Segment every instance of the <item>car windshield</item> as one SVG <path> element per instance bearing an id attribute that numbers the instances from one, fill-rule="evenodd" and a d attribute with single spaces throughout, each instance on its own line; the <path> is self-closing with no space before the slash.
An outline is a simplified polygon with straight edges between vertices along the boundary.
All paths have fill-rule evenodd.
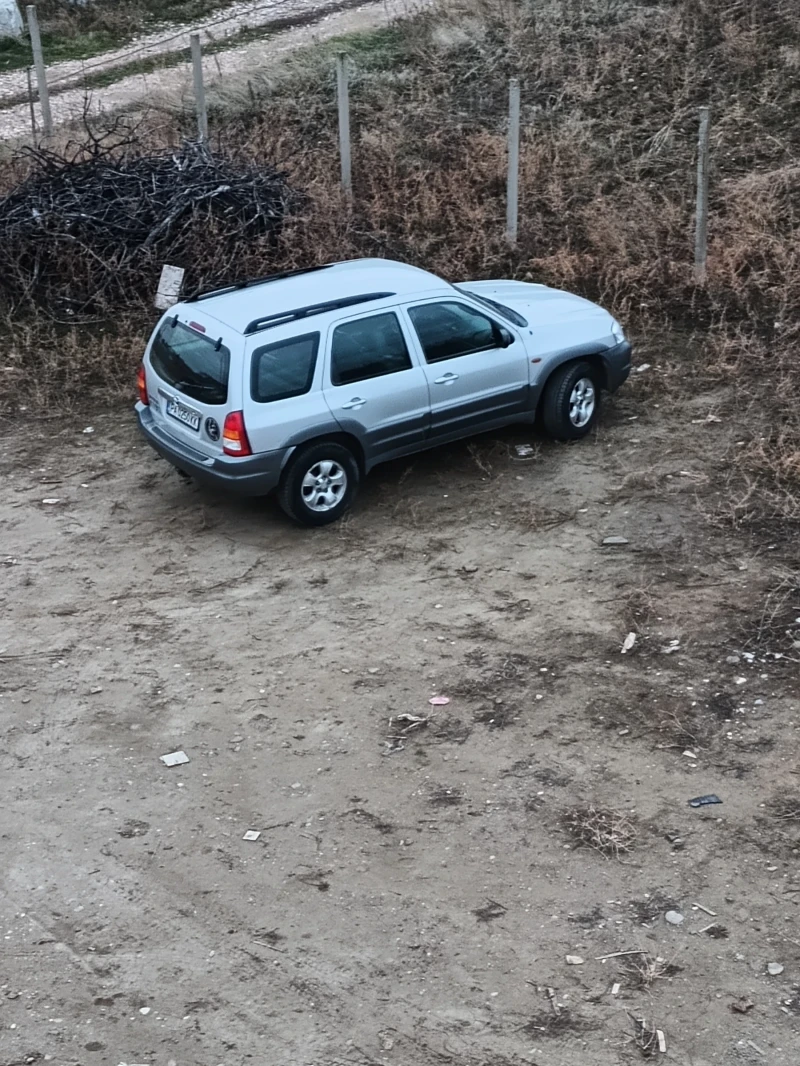
<path id="1" fill-rule="evenodd" d="M 153 342 L 150 357 L 151 365 L 160 378 L 193 399 L 209 405 L 225 405 L 227 398 L 230 353 L 228 348 L 171 319 L 164 324 Z"/>
<path id="2" fill-rule="evenodd" d="M 453 286 L 460 292 L 468 296 L 504 317 L 513 324 L 521 328 L 527 328 L 528 322 L 522 315 L 498 301 L 489 298 L 478 294 L 466 288 Z"/>

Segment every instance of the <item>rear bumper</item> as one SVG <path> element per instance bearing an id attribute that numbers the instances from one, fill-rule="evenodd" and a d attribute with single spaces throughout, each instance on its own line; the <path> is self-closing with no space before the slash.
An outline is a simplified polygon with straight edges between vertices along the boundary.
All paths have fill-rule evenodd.
<path id="1" fill-rule="evenodd" d="M 631 357 L 632 349 L 629 341 L 624 341 L 601 353 L 604 365 L 607 390 L 613 394 L 629 377 L 631 369 Z"/>
<path id="2" fill-rule="evenodd" d="M 246 496 L 265 496 L 278 486 L 285 461 L 292 449 L 263 453 L 253 457 L 240 459 L 224 456 L 210 458 L 178 441 L 167 434 L 156 424 L 148 406 L 137 402 L 136 409 L 138 424 L 143 435 L 156 452 L 174 466 L 195 478 L 198 482 Z"/>

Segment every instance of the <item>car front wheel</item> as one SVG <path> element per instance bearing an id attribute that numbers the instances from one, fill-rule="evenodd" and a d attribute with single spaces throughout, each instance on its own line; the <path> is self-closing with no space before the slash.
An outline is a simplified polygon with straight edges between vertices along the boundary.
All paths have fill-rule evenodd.
<path id="1" fill-rule="evenodd" d="M 322 526 L 336 521 L 350 508 L 358 490 L 360 475 L 358 464 L 352 453 L 344 446 L 335 441 L 327 442 L 322 441 L 299 450 L 289 462 L 279 491 L 279 501 L 284 511 L 295 521 L 306 526 Z"/>
<path id="2" fill-rule="evenodd" d="M 600 391 L 593 366 L 586 362 L 580 362 L 566 365 L 555 370 L 546 384 L 542 404 L 542 416 L 545 430 L 554 439 L 567 441 L 579 439 L 589 434 L 598 417 L 600 402 Z"/>

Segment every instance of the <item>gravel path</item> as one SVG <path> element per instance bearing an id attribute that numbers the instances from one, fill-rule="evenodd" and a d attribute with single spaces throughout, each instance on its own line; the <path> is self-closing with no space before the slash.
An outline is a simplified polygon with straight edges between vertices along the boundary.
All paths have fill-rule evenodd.
<path id="1" fill-rule="evenodd" d="M 248 4 L 234 4 L 223 13 L 196 24 L 173 28 L 144 37 L 124 48 L 84 62 L 67 62 L 55 64 L 48 68 L 53 118 L 55 125 L 64 124 L 80 116 L 85 106 L 86 92 L 82 84 L 85 77 L 144 58 L 188 48 L 190 33 L 199 32 L 204 41 L 217 41 L 248 27 L 266 26 L 279 19 L 295 18 L 302 24 L 263 39 L 209 55 L 204 59 L 204 73 L 207 87 L 225 78 L 264 63 L 267 56 L 276 56 L 314 41 L 381 25 L 410 10 L 409 0 L 383 0 L 342 9 L 342 0 L 259 0 Z M 146 103 L 189 101 L 191 94 L 191 70 L 188 63 L 122 78 L 111 85 L 90 92 L 89 111 L 95 115 Z M 27 103 L 2 106 L 3 98 L 9 101 L 28 91 L 25 71 L 17 71 L 0 77 L 0 139 L 30 138 L 30 109 Z M 312 22 L 306 21 L 315 11 L 320 17 Z"/>

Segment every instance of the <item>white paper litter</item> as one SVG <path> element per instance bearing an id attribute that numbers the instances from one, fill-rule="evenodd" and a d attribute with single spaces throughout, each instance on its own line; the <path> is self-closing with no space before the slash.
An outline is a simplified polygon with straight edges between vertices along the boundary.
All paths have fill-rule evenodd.
<path id="1" fill-rule="evenodd" d="M 172 767 L 188 763 L 190 760 L 183 750 L 161 756 L 160 759 L 165 766 Z"/>

